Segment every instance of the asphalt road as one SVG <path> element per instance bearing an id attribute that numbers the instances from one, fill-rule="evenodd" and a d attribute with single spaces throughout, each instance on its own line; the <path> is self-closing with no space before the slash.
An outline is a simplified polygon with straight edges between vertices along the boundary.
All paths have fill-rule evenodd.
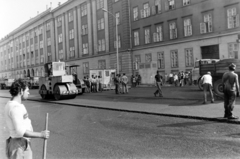
<path id="1" fill-rule="evenodd" d="M 240 154 L 240 127 L 235 124 L 220 123 L 197 120 L 178 118 L 157 116 L 151 115 L 104 110 L 97 109 L 76 107 L 65 105 L 48 104 L 44 103 L 29 101 L 24 102 L 27 109 L 35 131 L 40 131 L 44 129 L 45 114 L 49 112 L 49 127 L 51 135 L 48 141 L 47 159 L 67 159 L 90 158 L 167 158 L 224 158 L 239 158 Z M 0 113 L 1 136 L 0 134 L 1 147 L 0 152 L 4 155 L 4 140 L 8 135 L 3 117 L 3 110 L 1 108 Z M 42 158 L 43 140 L 39 139 L 32 139 L 32 145 L 34 154 L 34 158 Z M 10 99 L 0 98 L 0 104 L 3 108 L 4 104 Z M 6 159 L 2 156 L 0 156 L 1 159 Z"/>

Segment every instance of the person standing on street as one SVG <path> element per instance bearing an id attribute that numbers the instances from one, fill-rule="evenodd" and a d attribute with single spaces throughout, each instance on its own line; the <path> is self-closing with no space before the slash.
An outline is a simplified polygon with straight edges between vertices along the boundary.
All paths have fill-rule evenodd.
<path id="1" fill-rule="evenodd" d="M 136 78 L 133 74 L 132 77 L 132 87 L 136 87 Z"/>
<path id="2" fill-rule="evenodd" d="M 141 75 L 139 73 L 137 76 L 137 85 L 139 86 L 141 82 Z"/>
<path id="3" fill-rule="evenodd" d="M 214 103 L 214 99 L 212 89 L 212 79 L 211 72 L 207 72 L 207 74 L 203 75 L 201 79 L 201 82 L 203 86 L 204 97 L 204 101 L 203 104 L 206 104 L 207 102 L 207 94 L 208 90 L 211 96 L 211 103 Z"/>
<path id="4" fill-rule="evenodd" d="M 154 94 L 155 98 L 158 93 L 159 95 L 159 97 L 163 97 L 161 88 L 162 82 L 162 76 L 160 75 L 160 71 L 157 71 L 157 75 L 156 73 L 155 78 L 157 89 Z"/>
<path id="5" fill-rule="evenodd" d="M 120 80 L 119 76 L 121 75 L 117 74 L 114 79 L 115 89 L 115 93 L 118 94 L 119 94 L 119 88 Z"/>
<path id="6" fill-rule="evenodd" d="M 233 119 L 238 119 L 238 117 L 233 115 L 232 113 L 234 106 L 236 98 L 236 96 L 239 97 L 239 86 L 238 75 L 234 72 L 236 68 L 236 65 L 232 63 L 232 64 L 229 65 L 229 71 L 224 73 L 223 77 L 222 78 L 223 87 L 224 97 L 224 105 L 225 111 L 224 118 Z"/>
<path id="7" fill-rule="evenodd" d="M 128 84 L 128 78 L 125 73 L 123 73 L 122 80 L 123 94 L 128 93 L 128 87 L 127 82 Z"/>
<path id="8" fill-rule="evenodd" d="M 24 83 L 21 79 L 17 79 L 11 86 L 10 91 L 9 91 L 12 97 L 10 101 L 9 100 L 5 106 L 4 113 L 7 126 L 7 127 L 10 133 L 10 137 L 6 140 L 6 154 L 8 159 L 32 159 L 32 153 L 30 141 L 31 138 L 40 138 L 45 139 L 49 138 L 51 132 L 47 130 L 39 132 L 34 132 L 32 126 L 31 121 L 29 118 L 28 113 L 25 107 L 22 103 L 22 100 L 26 100 L 28 97 L 29 93 L 29 89 L 26 83 Z"/>
<path id="9" fill-rule="evenodd" d="M 176 88 L 178 85 L 178 77 L 177 73 L 174 73 L 174 77 L 173 75 L 174 78 L 174 82 Z"/>
<path id="10" fill-rule="evenodd" d="M 102 92 L 103 88 L 102 87 L 102 78 L 99 74 L 98 79 L 98 84 L 99 86 L 98 91 Z"/>

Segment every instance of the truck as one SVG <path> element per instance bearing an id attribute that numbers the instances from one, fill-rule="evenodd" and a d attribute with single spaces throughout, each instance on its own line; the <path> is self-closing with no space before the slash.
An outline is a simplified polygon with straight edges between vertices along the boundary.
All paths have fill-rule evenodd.
<path id="1" fill-rule="evenodd" d="M 0 80 L 0 88 L 3 89 L 9 89 L 14 81 L 16 80 L 12 78 L 3 78 L 1 79 Z"/>
<path id="2" fill-rule="evenodd" d="M 115 86 L 113 80 L 116 74 L 116 69 L 92 69 L 90 70 L 89 71 L 89 78 L 90 78 L 93 76 L 91 75 L 96 76 L 101 76 L 102 78 L 102 89 L 104 90 L 108 90 L 115 89 Z"/>
<path id="3" fill-rule="evenodd" d="M 72 99 L 76 97 L 78 93 L 78 90 L 76 86 L 73 82 L 73 76 L 71 75 L 67 75 L 66 73 L 65 62 L 64 62 L 58 61 L 60 62 L 54 62 L 46 63 L 44 66 L 45 73 L 45 77 L 40 77 L 39 80 L 39 94 L 41 95 L 42 99 L 48 99 L 52 97 L 54 97 L 55 100 L 68 99 Z"/>
<path id="4" fill-rule="evenodd" d="M 192 80 L 195 85 L 197 84 L 200 90 L 203 90 L 202 86 L 200 82 L 200 80 L 202 76 L 200 74 L 199 67 L 200 65 L 211 64 L 215 63 L 221 60 L 219 59 L 203 59 L 199 60 L 196 60 L 195 63 L 194 68 L 192 70 Z"/>
<path id="5" fill-rule="evenodd" d="M 202 76 L 208 72 L 208 71 L 211 72 L 212 79 L 213 85 L 213 89 L 216 95 L 223 97 L 223 89 L 222 78 L 223 74 L 229 70 L 228 68 L 231 63 L 234 63 L 236 65 L 236 69 L 235 73 L 237 73 L 239 77 L 240 75 L 240 60 L 236 59 L 225 59 L 221 60 L 217 61 L 219 62 L 206 64 L 201 64 L 201 62 L 199 62 L 199 66 L 200 76 Z"/>

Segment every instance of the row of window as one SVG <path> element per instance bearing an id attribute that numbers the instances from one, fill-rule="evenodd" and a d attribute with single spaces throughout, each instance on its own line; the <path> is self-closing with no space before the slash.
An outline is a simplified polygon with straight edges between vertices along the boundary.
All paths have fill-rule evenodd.
<path id="1" fill-rule="evenodd" d="M 184 53 L 185 59 L 185 66 L 188 67 L 194 67 L 194 55 L 193 50 L 192 48 L 188 48 L 184 50 L 186 52 Z M 237 43 L 229 43 L 228 46 L 228 58 L 237 59 L 238 57 L 239 48 L 239 44 Z M 178 68 L 179 66 L 179 54 L 178 50 L 171 50 L 170 52 L 170 58 L 171 68 Z M 163 52 L 158 52 L 157 55 L 157 67 L 160 69 L 164 69 L 165 67 L 165 63 L 169 61 L 165 61 L 165 56 L 168 55 L 169 55 L 167 52 L 166 54 Z M 141 55 L 135 55 L 134 62 L 134 67 L 135 69 L 139 69 L 141 64 L 142 64 L 141 59 Z M 145 64 L 151 63 L 153 59 L 152 58 L 152 53 L 147 53 L 149 54 L 145 54 Z"/>
<path id="2" fill-rule="evenodd" d="M 184 53 L 185 57 L 185 66 L 188 67 L 193 67 L 194 65 L 194 56 L 193 49 L 191 48 L 187 48 Z M 238 58 L 239 47 L 239 43 L 229 43 L 228 46 L 228 58 Z M 179 55 L 180 57 L 178 50 L 171 50 L 170 53 L 170 58 L 171 68 L 178 68 L 179 66 Z M 157 55 L 157 66 L 160 70 L 165 68 L 165 63 L 168 61 L 165 61 L 166 57 L 165 59 L 166 54 L 163 52 L 158 52 Z M 141 68 L 143 63 L 141 61 L 141 55 L 135 55 L 134 62 L 135 69 L 137 69 Z M 30 60 L 28 59 L 26 64 L 26 60 L 21 61 L 21 58 L 19 63 L 17 59 L 16 64 L 17 62 L 17 68 L 21 68 L 27 66 L 25 65 L 30 65 Z M 145 54 L 145 64 L 151 63 L 153 59 L 152 58 L 152 53 L 147 53 L 149 54 Z M 89 71 L 89 62 L 84 62 L 83 65 L 83 73 L 88 75 Z M 106 60 L 99 60 L 98 63 L 98 68 L 101 69 L 105 69 L 106 67 Z M 2 69 L 6 68 L 7 71 L 7 66 L 14 68 L 14 67 L 13 63 L 9 65 L 6 64 L 6 59 L 5 62 L 5 68 L 3 62 L 1 62 Z M 61 49 L 59 52 L 59 58 L 63 60 L 63 52 Z M 122 60 L 120 56 L 119 61 L 120 71 L 122 67 Z M 70 47 L 70 56 L 73 56 L 71 52 L 74 52 L 74 47 Z M 44 58 L 42 54 L 40 57 L 40 63 L 43 63 Z M 38 60 L 38 57 L 36 57 L 36 64 Z M 31 61 L 34 61 L 33 57 Z"/>
<path id="3" fill-rule="evenodd" d="M 152 15 L 159 14 L 157 13 L 162 13 L 162 8 L 163 4 L 162 6 L 163 1 L 161 0 L 155 0 L 154 4 L 151 8 L 148 2 L 143 4 L 143 9 L 140 10 L 140 12 L 141 18 L 145 18 L 150 16 L 151 15 L 151 11 L 152 11 Z M 176 8 L 175 4 L 175 0 L 165 0 L 165 11 L 171 10 Z M 133 20 L 135 21 L 139 19 L 139 14 L 138 7 L 134 7 L 133 10 Z M 182 4 L 183 6 L 190 5 L 190 0 L 182 0 Z"/>
<path id="4" fill-rule="evenodd" d="M 155 25 L 155 33 L 154 31 L 151 37 L 151 28 L 149 27 L 145 27 L 144 30 L 144 44 L 148 44 L 152 42 L 150 41 L 157 42 L 163 41 L 163 34 L 164 30 L 163 29 L 163 24 L 158 24 L 160 25 Z M 227 28 L 230 29 L 234 28 L 239 27 L 239 14 L 237 14 L 237 10 L 236 7 L 231 8 L 227 9 Z M 213 32 L 213 14 L 211 13 L 205 13 L 203 16 L 203 21 L 204 22 L 200 23 L 200 32 L 201 34 Z M 193 35 L 193 31 L 192 18 L 190 17 L 185 17 L 183 20 L 183 25 L 184 31 L 183 29 L 184 35 L 184 37 L 192 36 Z M 178 38 L 178 35 L 177 22 L 175 19 L 174 21 L 170 21 L 168 26 L 169 32 L 169 39 L 174 39 Z M 134 30 L 133 33 L 134 41 L 134 45 L 136 46 L 140 45 L 140 43 L 139 30 Z M 152 40 L 150 39 L 153 38 Z"/>

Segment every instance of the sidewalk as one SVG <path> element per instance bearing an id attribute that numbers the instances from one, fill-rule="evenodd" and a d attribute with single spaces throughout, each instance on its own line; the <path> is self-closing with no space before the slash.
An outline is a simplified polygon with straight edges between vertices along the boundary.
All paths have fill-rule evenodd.
<path id="1" fill-rule="evenodd" d="M 215 103 L 209 103 L 202 106 L 202 92 L 197 90 L 196 87 L 174 88 L 176 87 L 163 87 L 164 96 L 163 98 L 155 97 L 153 95 L 154 87 L 139 87 L 130 89 L 130 94 L 116 95 L 113 90 L 107 91 L 102 92 L 104 93 L 87 93 L 82 96 L 78 96 L 74 99 L 69 100 L 53 101 L 43 101 L 39 95 L 37 94 L 30 95 L 29 100 L 36 101 L 46 102 L 58 104 L 65 104 L 75 106 L 87 107 L 94 108 L 123 111 L 150 114 L 168 116 L 189 118 L 206 120 L 213 121 L 225 122 L 234 123 L 240 123 L 240 120 L 228 120 L 223 118 L 224 113 L 223 100 L 216 100 Z M 237 102 L 234 109 L 233 114 L 240 117 L 240 106 Z M 4 92 L 0 91 L 0 97 L 10 97 L 8 91 Z M 110 100 L 104 100 L 107 96 Z M 180 89 L 180 93 L 175 89 Z M 96 99 L 97 95 L 100 100 Z M 92 97 L 88 99 L 88 97 Z"/>

